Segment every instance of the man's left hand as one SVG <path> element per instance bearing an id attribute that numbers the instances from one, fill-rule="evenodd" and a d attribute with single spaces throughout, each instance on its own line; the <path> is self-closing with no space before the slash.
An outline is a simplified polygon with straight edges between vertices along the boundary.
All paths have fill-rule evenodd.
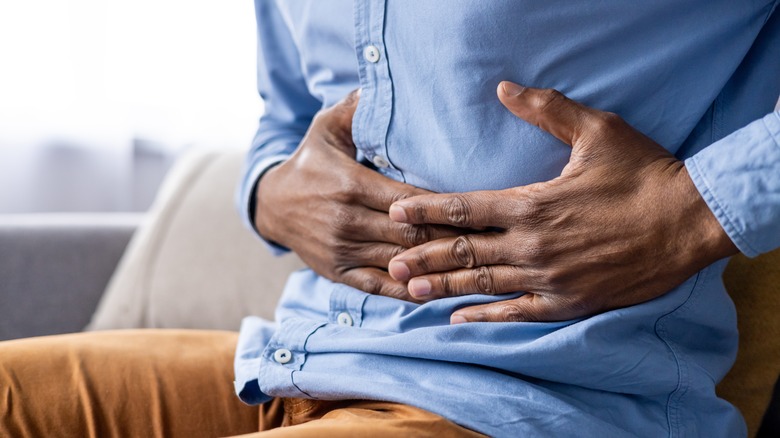
<path id="1" fill-rule="evenodd" d="M 682 162 L 649 138 L 632 128 L 617 115 L 585 107 L 555 91 L 527 88 L 503 81 L 498 88 L 499 99 L 516 116 L 546 131 L 573 147 L 571 157 L 560 176 L 553 180 L 505 190 L 416 196 L 394 203 L 389 213 L 394 221 L 412 224 L 445 224 L 463 228 L 487 229 L 485 232 L 433 241 L 410 249 L 393 258 L 387 268 L 394 279 L 408 282 L 408 292 L 416 299 L 425 300 L 475 293 L 495 295 L 519 291 L 528 292 L 518 298 L 460 309 L 451 316 L 451 323 L 486 321 L 553 321 L 582 317 L 647 301 L 662 295 L 714 261 L 738 252 L 695 188 Z"/>

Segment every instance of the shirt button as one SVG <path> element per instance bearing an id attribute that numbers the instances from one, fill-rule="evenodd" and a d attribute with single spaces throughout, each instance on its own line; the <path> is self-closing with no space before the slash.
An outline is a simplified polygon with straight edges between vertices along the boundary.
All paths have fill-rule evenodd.
<path id="1" fill-rule="evenodd" d="M 350 314 L 346 312 L 342 312 L 338 314 L 337 319 L 338 325 L 345 326 L 352 326 L 353 324 L 353 320 Z"/>
<path id="2" fill-rule="evenodd" d="M 275 361 L 280 364 L 286 364 L 292 360 L 292 354 L 290 350 L 286 349 L 279 349 L 275 351 L 273 356 Z"/>
<path id="3" fill-rule="evenodd" d="M 378 62 L 380 58 L 380 52 L 377 47 L 373 45 L 368 45 L 370 46 L 365 47 L 363 53 L 364 59 L 369 62 L 374 63 Z"/>
<path id="4" fill-rule="evenodd" d="M 383 157 L 379 155 L 376 155 L 372 160 L 373 164 L 378 168 L 386 168 L 389 166 L 389 162 Z"/>

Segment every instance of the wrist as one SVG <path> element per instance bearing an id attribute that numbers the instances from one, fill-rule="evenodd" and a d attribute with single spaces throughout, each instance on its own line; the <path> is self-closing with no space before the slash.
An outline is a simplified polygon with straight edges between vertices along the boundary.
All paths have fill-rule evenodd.
<path id="1" fill-rule="evenodd" d="M 275 229 L 271 215 L 272 209 L 268 207 L 273 205 L 273 195 L 276 191 L 274 178 L 278 172 L 280 162 L 271 166 L 262 173 L 258 179 L 255 185 L 253 197 L 253 206 L 252 215 L 255 228 L 262 238 L 277 243 L 273 230 Z"/>
<path id="2" fill-rule="evenodd" d="M 739 251 L 703 198 L 694 184 L 686 168 L 682 163 L 676 175 L 677 183 L 684 206 L 680 210 L 684 228 L 691 230 L 687 239 L 688 255 L 690 261 L 697 269 L 701 269 L 718 260 L 737 254 Z"/>

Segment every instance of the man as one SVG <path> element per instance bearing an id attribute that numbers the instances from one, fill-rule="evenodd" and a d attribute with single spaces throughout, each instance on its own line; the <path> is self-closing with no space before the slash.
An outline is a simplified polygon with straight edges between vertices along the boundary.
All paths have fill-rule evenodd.
<path id="1" fill-rule="evenodd" d="M 489 435 L 545 434 L 744 435 L 737 411 L 714 396 L 714 383 L 726 373 L 737 349 L 733 309 L 719 279 L 726 257 L 740 250 L 750 256 L 779 246 L 778 183 L 777 113 L 716 141 L 771 111 L 780 91 L 776 2 L 734 5 L 728 2 L 569 4 L 495 2 L 476 8 L 468 2 L 398 4 L 378 1 L 349 4 L 258 2 L 261 57 L 260 85 L 267 107 L 250 160 L 242 198 L 245 206 L 256 196 L 256 213 L 246 213 L 264 238 L 295 250 L 314 270 L 293 275 L 277 312 L 278 329 L 251 318 L 243 326 L 236 362 L 239 394 L 249 403 L 280 397 L 392 400 L 420 407 Z M 549 90 L 524 88 L 506 80 L 563 91 L 567 96 L 622 117 L 585 107 Z M 313 117 L 357 86 L 361 96 Z M 385 179 L 354 163 L 353 157 L 374 166 Z M 378 295 L 424 302 L 420 307 Z"/>
<path id="2" fill-rule="evenodd" d="M 719 279 L 727 256 L 739 250 L 751 256 L 780 246 L 780 117 L 769 113 L 780 92 L 779 20 L 775 1 L 615 2 L 598 3 L 474 2 L 296 1 L 256 0 L 260 48 L 259 85 L 267 106 L 248 163 L 240 197 L 246 219 L 276 252 L 292 249 L 312 268 L 292 275 L 277 311 L 278 326 L 251 317 L 243 323 L 236 356 L 236 388 L 244 402 L 261 404 L 261 430 L 287 424 L 269 434 L 284 436 L 338 434 L 415 435 L 744 436 L 744 425 L 736 409 L 714 395 L 714 385 L 729 369 L 737 347 L 733 307 Z M 210 394 L 204 393 L 192 407 L 206 414 Z"/>

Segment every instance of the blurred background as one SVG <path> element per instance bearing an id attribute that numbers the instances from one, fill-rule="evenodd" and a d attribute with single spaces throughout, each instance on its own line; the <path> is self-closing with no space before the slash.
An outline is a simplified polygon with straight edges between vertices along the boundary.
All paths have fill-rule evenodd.
<path id="1" fill-rule="evenodd" d="M 3 0 L 0 4 L 0 213 L 146 211 L 162 178 L 175 157 L 189 149 L 203 146 L 211 148 L 244 149 L 249 145 L 262 109 L 255 85 L 256 42 L 253 3 L 248 1 L 183 0 Z"/>

